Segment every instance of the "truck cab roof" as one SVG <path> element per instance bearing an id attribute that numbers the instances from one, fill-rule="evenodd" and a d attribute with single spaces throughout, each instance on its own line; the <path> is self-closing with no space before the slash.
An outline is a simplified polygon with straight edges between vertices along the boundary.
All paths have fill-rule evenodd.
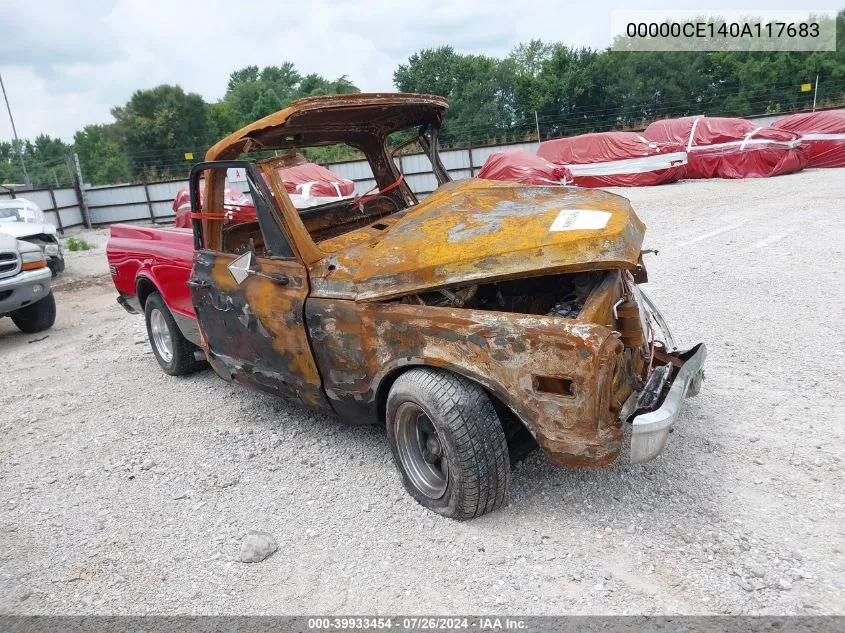
<path id="1" fill-rule="evenodd" d="M 339 143 L 358 145 L 362 138 L 386 138 L 390 133 L 419 125 L 439 126 L 448 107 L 447 99 L 439 96 L 410 93 L 354 93 L 304 98 L 293 102 L 290 106 L 250 124 L 226 137 L 210 148 L 205 156 L 207 161 L 234 159 L 243 153 Z"/>

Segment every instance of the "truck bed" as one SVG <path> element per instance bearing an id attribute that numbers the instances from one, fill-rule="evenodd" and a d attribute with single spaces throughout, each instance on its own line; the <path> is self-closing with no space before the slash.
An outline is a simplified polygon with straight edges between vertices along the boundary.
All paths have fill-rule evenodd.
<path id="1" fill-rule="evenodd" d="M 186 283 L 191 273 L 194 253 L 193 235 L 191 229 L 123 224 L 111 225 L 106 252 L 114 284 L 119 293 L 131 304 L 137 307 L 137 296 L 138 280 L 142 278 L 149 281 L 162 296 L 170 309 L 176 315 L 195 319 L 189 289 Z"/>

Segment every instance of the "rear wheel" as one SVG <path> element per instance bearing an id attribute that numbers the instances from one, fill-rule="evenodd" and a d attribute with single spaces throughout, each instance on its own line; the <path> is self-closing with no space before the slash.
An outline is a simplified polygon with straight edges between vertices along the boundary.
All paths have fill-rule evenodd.
<path id="1" fill-rule="evenodd" d="M 48 329 L 53 326 L 56 316 L 56 306 L 53 294 L 51 292 L 42 299 L 32 304 L 23 307 L 11 314 L 11 318 L 15 325 L 22 331 L 26 333 L 36 333 Z"/>
<path id="2" fill-rule="evenodd" d="M 501 424 L 492 403 L 480 386 L 461 376 L 429 368 L 421 368 L 408 371 L 399 377 L 393 385 L 388 396 L 386 417 L 389 442 L 406 489 L 420 504 L 442 515 L 459 520 L 471 519 L 492 511 L 504 504 L 510 471 L 507 444 Z"/>
<path id="3" fill-rule="evenodd" d="M 166 373 L 173 376 L 191 373 L 197 370 L 201 365 L 195 358 L 196 347 L 183 336 L 165 302 L 158 292 L 153 292 L 147 298 L 144 306 L 147 331 L 152 350 L 159 364 Z"/>

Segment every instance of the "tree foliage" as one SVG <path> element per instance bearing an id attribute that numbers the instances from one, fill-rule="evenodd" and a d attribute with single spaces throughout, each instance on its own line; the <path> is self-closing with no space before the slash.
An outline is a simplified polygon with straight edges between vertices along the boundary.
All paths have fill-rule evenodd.
<path id="1" fill-rule="evenodd" d="M 19 156 L 21 152 L 27 165 L 27 172 L 31 182 L 35 187 L 68 186 L 72 181 L 72 173 L 68 161 L 73 149 L 60 139 L 41 134 L 32 141 L 20 141 L 17 146 L 12 142 L 0 142 L 0 184 L 21 184 L 25 182 Z"/>
<path id="2" fill-rule="evenodd" d="M 88 125 L 74 135 L 74 147 L 80 158 L 81 170 L 88 182 L 100 184 L 105 183 L 116 184 L 126 182 L 132 178 L 127 154 L 121 150 L 119 143 L 119 137 L 114 125 L 100 125 Z"/>
<path id="3" fill-rule="evenodd" d="M 115 119 L 115 129 L 120 147 L 126 152 L 130 170 L 132 174 L 151 173 L 165 173 L 187 153 L 198 152 L 208 144 L 210 129 L 208 106 L 199 94 L 187 93 L 179 86 L 161 85 L 151 89 L 136 91 L 125 105 L 113 108 L 112 113 Z"/>
<path id="4" fill-rule="evenodd" d="M 535 138 L 538 122 L 543 138 L 614 129 L 637 129 L 658 118 L 690 115 L 735 116 L 809 109 L 813 102 L 813 92 L 800 92 L 800 84 L 819 82 L 817 106 L 845 103 L 845 46 L 834 52 L 636 52 L 600 51 L 535 40 L 518 45 L 505 59 L 460 54 L 448 46 L 416 52 L 394 72 L 394 84 L 399 90 L 443 95 L 450 99 L 449 117 L 440 138 L 447 144 L 479 144 L 494 140 Z M 845 11 L 839 13 L 836 22 L 838 42 L 845 41 Z"/>

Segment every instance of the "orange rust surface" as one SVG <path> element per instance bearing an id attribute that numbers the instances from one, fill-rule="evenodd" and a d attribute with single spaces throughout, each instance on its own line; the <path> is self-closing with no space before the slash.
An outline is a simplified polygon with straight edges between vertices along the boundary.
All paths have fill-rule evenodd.
<path id="1" fill-rule="evenodd" d="M 608 328 L 567 319 L 400 304 L 367 303 L 326 299 L 309 299 L 306 308 L 308 325 L 327 394 L 336 410 L 363 418 L 376 412 L 378 389 L 393 372 L 414 364 L 442 367 L 475 379 L 519 415 L 553 463 L 570 466 L 605 465 L 617 456 L 622 440 L 621 426 L 611 411 L 611 375 L 616 362 L 622 362 L 622 345 Z M 572 397 L 535 391 L 533 382 L 536 375 L 564 377 L 572 381 Z"/>
<path id="2" fill-rule="evenodd" d="M 300 146 L 300 142 L 294 139 L 286 142 L 285 137 L 294 136 L 316 130 L 324 133 L 342 120 L 347 129 L 377 125 L 380 120 L 398 111 L 413 109 L 422 114 L 427 114 L 438 121 L 448 107 L 447 99 L 438 96 L 407 93 L 354 93 L 350 94 L 311 97 L 297 100 L 288 107 L 252 123 L 224 138 L 209 149 L 206 154 L 206 161 L 233 159 L 248 151 L 259 151 L 264 147 L 271 149 Z M 331 113 L 335 121 L 327 120 L 326 113 Z M 353 113 L 346 119 L 344 111 Z"/>
<path id="3" fill-rule="evenodd" d="M 599 287 L 590 294 L 581 311 L 580 318 L 588 322 L 600 324 L 609 327 L 614 327 L 614 322 L 612 310 L 614 304 L 618 301 L 622 294 L 622 278 L 618 275 L 608 275 Z"/>
<path id="4" fill-rule="evenodd" d="M 636 266 L 645 228 L 625 198 L 601 191 L 527 186 L 522 184 L 469 179 L 453 183 L 440 188 L 426 200 L 402 214 L 384 231 L 362 230 L 320 245 L 335 252 L 310 268 L 313 290 L 316 296 L 350 297 L 360 300 L 383 299 L 428 289 L 475 281 L 610 268 L 631 268 Z M 612 213 L 604 229 L 550 231 L 560 213 L 570 209 L 599 210 Z"/>
<path id="5" fill-rule="evenodd" d="M 296 212 L 269 159 L 258 162 L 270 188 L 269 213 L 290 242 L 297 260 L 259 259 L 259 270 L 238 285 L 226 267 L 238 256 L 207 251 L 196 254 L 194 277 L 210 286 L 191 291 L 212 366 L 222 375 L 320 407 L 333 409 L 348 420 L 378 421 L 380 400 L 396 373 L 413 364 L 440 367 L 471 377 L 513 410 L 532 433 L 553 463 L 569 466 L 605 465 L 617 456 L 623 439 L 617 412 L 643 375 L 642 356 L 635 349 L 625 349 L 616 332 L 611 308 L 623 293 L 619 274 L 612 275 L 589 296 L 578 320 L 481 310 L 434 307 L 388 300 L 442 288 L 593 270 L 631 270 L 637 266 L 645 228 L 626 199 L 603 191 L 526 185 L 472 179 L 446 184 L 418 205 L 408 186 L 396 187 L 370 204 L 326 209 L 322 218 L 308 211 Z M 388 133 L 413 125 L 438 124 L 447 106 L 444 98 L 424 95 L 359 94 L 304 99 L 225 138 L 208 151 L 207 160 L 233 159 L 245 152 L 345 142 L 367 154 L 377 183 L 384 189 L 401 175 L 386 149 Z M 560 214 L 575 210 L 610 214 L 604 227 L 551 231 Z M 571 381 L 572 394 L 545 393 L 535 389 L 537 375 Z M 222 179 L 219 173 L 206 184 L 206 211 L 222 205 Z M 218 247 L 219 224 L 205 221 L 206 245 Z M 290 284 L 277 283 L 283 275 Z"/>
<path id="6" fill-rule="evenodd" d="M 238 255 L 201 251 L 195 259 L 194 279 L 211 283 L 205 289 L 191 290 L 200 325 L 210 353 L 217 359 L 216 371 L 221 366 L 223 375 L 281 395 L 294 397 L 314 406 L 326 406 L 319 375 L 308 339 L 304 321 L 304 303 L 309 291 L 304 266 L 295 260 L 256 258 L 259 264 L 258 274 L 249 275 L 241 284 L 237 284 L 228 267 Z M 280 286 L 273 277 L 289 279 L 286 286 Z"/>

